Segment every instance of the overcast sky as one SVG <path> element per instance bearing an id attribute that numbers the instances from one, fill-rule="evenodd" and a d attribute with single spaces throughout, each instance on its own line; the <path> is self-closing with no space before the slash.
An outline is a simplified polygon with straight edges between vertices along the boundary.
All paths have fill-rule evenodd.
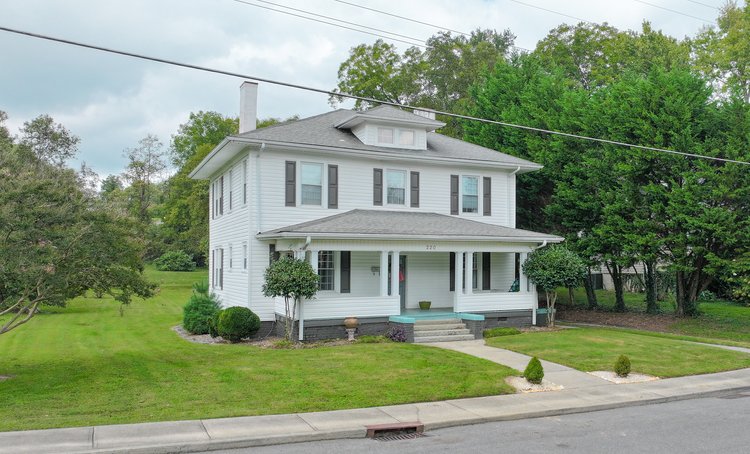
<path id="1" fill-rule="evenodd" d="M 349 49 L 358 44 L 375 42 L 376 37 L 251 6 L 234 0 L 0 0 L 0 26 L 247 74 L 328 89 L 335 88 L 338 65 L 347 58 Z M 240 79 L 195 71 L 53 43 L 0 31 L 0 109 L 8 112 L 10 129 L 14 134 L 24 122 L 46 112 L 82 139 L 78 160 L 71 165 L 84 161 L 102 175 L 121 172 L 124 165 L 123 149 L 134 146 L 148 133 L 156 134 L 167 147 L 171 137 L 192 111 L 211 110 L 233 116 L 238 114 Z M 642 21 L 649 20 L 655 28 L 678 38 L 691 36 L 714 21 L 724 0 L 629 0 L 607 1 L 572 0 L 563 2 L 551 0 L 348 0 L 348 1 L 460 31 L 479 28 L 510 29 L 517 37 L 515 45 L 530 49 L 553 28 L 563 23 L 577 23 L 577 19 L 527 6 L 534 5 L 588 21 L 608 23 L 621 29 L 639 29 Z M 423 39 L 435 34 L 437 29 L 329 0 L 271 0 L 275 3 Z M 309 116 L 330 110 L 326 95 L 262 84 L 259 90 L 259 117 Z M 393 41 L 401 51 L 409 46 Z"/>

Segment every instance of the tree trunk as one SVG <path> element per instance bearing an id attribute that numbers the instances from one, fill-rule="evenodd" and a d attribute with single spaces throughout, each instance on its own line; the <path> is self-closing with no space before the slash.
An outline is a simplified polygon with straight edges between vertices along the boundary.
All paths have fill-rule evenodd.
<path id="1" fill-rule="evenodd" d="M 594 310 L 598 308 L 598 303 L 596 294 L 594 288 L 593 282 L 593 278 L 590 267 L 587 267 L 587 275 L 584 281 L 584 285 L 586 293 L 588 303 L 588 307 L 590 310 Z"/>
<path id="2" fill-rule="evenodd" d="M 556 290 L 551 292 L 546 292 L 547 306 L 547 327 L 555 327 L 555 305 L 557 296 Z"/>
<path id="3" fill-rule="evenodd" d="M 644 261 L 645 270 L 644 270 L 646 298 L 646 312 L 654 314 L 659 312 L 659 309 L 657 301 L 657 290 L 656 267 L 656 261 Z"/>
<path id="4" fill-rule="evenodd" d="M 614 310 L 617 312 L 625 312 L 626 309 L 624 299 L 623 280 L 621 267 L 615 263 L 607 263 L 606 265 L 609 272 L 612 278 L 615 292 L 615 303 Z"/>
<path id="5" fill-rule="evenodd" d="M 680 271 L 676 271 L 675 276 L 676 303 L 675 311 L 677 316 L 682 316 L 685 314 L 684 307 L 685 294 L 684 283 L 683 278 L 684 272 Z"/>
<path id="6" fill-rule="evenodd" d="M 575 305 L 574 294 L 574 289 L 573 287 L 569 287 L 568 289 L 569 303 L 571 307 Z"/>

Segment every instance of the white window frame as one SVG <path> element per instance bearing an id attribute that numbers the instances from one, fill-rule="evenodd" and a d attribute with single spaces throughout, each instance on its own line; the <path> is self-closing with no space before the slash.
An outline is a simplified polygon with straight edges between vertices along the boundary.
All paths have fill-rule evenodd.
<path id="1" fill-rule="evenodd" d="M 377 143 L 380 144 L 394 145 L 396 138 L 396 128 L 379 126 L 377 128 Z M 385 141 L 381 140 L 381 131 L 383 132 L 390 131 L 390 141 Z"/>
<path id="2" fill-rule="evenodd" d="M 228 258 L 229 258 L 228 263 L 229 267 L 228 265 L 229 272 L 232 272 L 233 268 L 233 247 L 230 243 L 228 246 Z"/>
<path id="3" fill-rule="evenodd" d="M 320 287 L 320 291 L 336 291 L 336 264 L 335 251 L 329 250 L 323 251 L 318 251 L 318 271 Z M 330 272 L 330 288 L 323 288 L 323 271 Z M 324 255 L 326 256 L 330 254 L 330 267 L 325 267 L 321 266 L 321 262 L 323 261 Z"/>
<path id="4" fill-rule="evenodd" d="M 233 209 L 233 170 L 231 167 L 228 172 L 229 185 L 228 198 L 228 205 L 229 211 L 230 213 Z"/>
<path id="5" fill-rule="evenodd" d="M 383 189 L 384 192 L 383 197 L 386 206 L 401 206 L 405 207 L 409 205 L 409 183 L 408 179 L 409 173 L 406 169 L 402 169 L 386 168 L 385 171 Z M 404 203 L 393 203 L 389 202 L 388 197 L 388 191 L 389 187 L 388 174 L 391 173 L 396 173 L 400 173 L 404 176 L 403 180 L 404 184 L 403 191 L 404 189 Z"/>
<path id="6" fill-rule="evenodd" d="M 479 289 L 479 266 L 478 262 L 481 255 L 477 252 L 473 252 L 472 267 L 472 289 Z"/>
<path id="7" fill-rule="evenodd" d="M 298 177 L 299 184 L 297 186 L 299 205 L 307 207 L 324 207 L 327 201 L 326 202 L 325 192 L 326 180 L 325 163 L 317 162 L 301 161 L 299 166 Z M 321 180 L 320 189 L 320 204 L 311 204 L 305 203 L 302 196 L 303 178 L 303 167 L 307 165 L 312 166 L 318 166 L 320 169 Z"/>
<path id="8" fill-rule="evenodd" d="M 480 204 L 480 187 L 481 177 L 477 175 L 461 175 L 459 184 L 460 184 L 459 196 L 460 200 L 460 207 L 459 214 L 466 215 L 481 215 Z M 475 179 L 477 183 L 476 186 L 476 201 L 477 199 L 476 211 L 469 211 L 471 212 L 464 211 L 464 178 L 471 178 Z"/>
<path id="9" fill-rule="evenodd" d="M 248 200 L 247 193 L 247 185 L 248 179 L 247 181 L 248 171 L 248 161 L 246 158 L 242 163 L 243 175 L 242 179 L 243 187 L 243 201 L 242 205 L 245 206 L 247 205 L 247 198 Z"/>
<path id="10" fill-rule="evenodd" d="M 213 249 L 212 262 L 212 267 L 213 273 L 212 288 L 216 289 L 223 290 L 223 267 L 224 251 L 223 247 L 217 247 Z"/>

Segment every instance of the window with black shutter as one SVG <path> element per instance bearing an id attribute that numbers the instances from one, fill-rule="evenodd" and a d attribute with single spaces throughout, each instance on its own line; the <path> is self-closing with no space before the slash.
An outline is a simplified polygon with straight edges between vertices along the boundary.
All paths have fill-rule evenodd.
<path id="1" fill-rule="evenodd" d="M 377 169 L 373 169 L 373 204 L 376 206 L 383 206 L 383 169 Z"/>
<path id="2" fill-rule="evenodd" d="M 459 175 L 450 175 L 450 211 L 451 215 L 458 215 L 459 195 Z"/>
<path id="3" fill-rule="evenodd" d="M 285 161 L 285 206 L 290 206 L 292 207 L 296 206 L 296 162 L 292 161 Z"/>
<path id="4" fill-rule="evenodd" d="M 412 171 L 410 174 L 410 206 L 418 208 L 420 203 L 419 197 L 420 191 L 420 176 L 419 172 Z"/>
<path id="5" fill-rule="evenodd" d="M 341 286 L 340 293 L 351 293 L 351 251 L 340 251 L 340 278 Z"/>
<path id="6" fill-rule="evenodd" d="M 338 165 L 328 165 L 328 208 L 332 208 L 334 209 L 338 208 Z"/>
<path id="7" fill-rule="evenodd" d="M 483 216 L 491 216 L 491 177 L 483 177 Z"/>
<path id="8" fill-rule="evenodd" d="M 491 252 L 482 252 L 482 290 L 490 290 L 491 276 Z"/>

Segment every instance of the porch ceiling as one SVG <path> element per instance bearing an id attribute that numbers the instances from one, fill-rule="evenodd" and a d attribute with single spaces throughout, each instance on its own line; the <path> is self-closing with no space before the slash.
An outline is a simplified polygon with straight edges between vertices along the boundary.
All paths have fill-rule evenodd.
<path id="1" fill-rule="evenodd" d="M 361 210 L 357 209 L 307 222 L 288 226 L 264 232 L 257 235 L 258 239 L 303 238 L 373 239 L 423 239 L 453 241 L 498 241 L 522 243 L 561 242 L 563 238 L 552 235 L 524 230 L 489 224 L 469 219 L 428 212 L 391 211 L 381 210 Z"/>

